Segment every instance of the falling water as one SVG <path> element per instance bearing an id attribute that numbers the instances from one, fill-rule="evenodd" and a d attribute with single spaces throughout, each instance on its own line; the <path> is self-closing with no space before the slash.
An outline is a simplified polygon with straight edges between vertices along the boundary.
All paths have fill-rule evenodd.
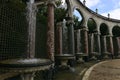
<path id="1" fill-rule="evenodd" d="M 62 39 L 63 43 L 62 41 L 63 45 L 63 54 L 68 53 L 68 45 L 67 47 L 68 43 L 67 45 L 68 39 L 67 35 L 68 31 L 68 30 L 66 26 L 66 20 L 64 18 L 63 23 L 63 31 L 62 29 L 63 33 L 63 39 L 62 37 L 63 41 Z"/>
<path id="2" fill-rule="evenodd" d="M 27 52 L 27 57 L 30 58 L 34 58 L 35 52 L 35 38 L 36 24 L 36 9 L 37 9 L 34 3 L 34 0 L 29 0 L 31 1 L 27 3 L 27 16 L 26 16 L 28 23 L 28 42 L 27 49 L 28 47 Z"/>

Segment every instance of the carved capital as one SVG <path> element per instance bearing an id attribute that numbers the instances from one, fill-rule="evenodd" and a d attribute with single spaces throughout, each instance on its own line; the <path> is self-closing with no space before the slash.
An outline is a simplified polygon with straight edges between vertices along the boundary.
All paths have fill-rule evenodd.
<path id="1" fill-rule="evenodd" d="M 47 5 L 54 5 L 52 6 L 56 7 L 55 0 L 48 0 L 47 3 Z"/>
<path id="2" fill-rule="evenodd" d="M 81 30 L 88 31 L 88 28 L 86 27 L 82 27 Z"/>
<path id="3" fill-rule="evenodd" d="M 106 35 L 106 37 L 113 37 L 113 35 Z"/>
<path id="4" fill-rule="evenodd" d="M 74 24 L 74 21 L 72 17 L 67 17 L 67 22 L 66 23 L 67 25 L 71 25 Z"/>

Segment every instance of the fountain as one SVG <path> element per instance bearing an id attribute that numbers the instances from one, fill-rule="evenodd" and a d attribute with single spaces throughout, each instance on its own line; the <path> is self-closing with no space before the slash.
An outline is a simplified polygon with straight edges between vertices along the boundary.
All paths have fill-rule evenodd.
<path id="1" fill-rule="evenodd" d="M 34 5 L 34 0 L 30 0 L 27 4 L 27 18 L 26 16 L 28 23 L 28 41 L 27 50 L 27 54 L 26 59 L 10 59 L 2 61 L 0 61 L 0 65 L 1 71 L 8 72 L 14 73 L 12 72 L 19 73 L 21 76 L 22 80 L 33 80 L 34 78 L 34 73 L 37 71 L 48 69 L 53 65 L 53 61 L 52 61 L 48 59 L 42 59 L 33 57 L 35 56 L 35 38 L 36 22 L 36 8 L 37 10 L 35 3 Z"/>
<path id="2" fill-rule="evenodd" d="M 68 66 L 67 61 L 68 63 L 68 60 L 76 58 L 71 54 L 68 54 L 68 44 L 66 44 L 67 42 L 67 37 L 66 33 L 67 35 L 67 30 L 66 23 L 65 18 L 62 23 L 61 21 L 57 27 L 57 30 L 59 30 L 55 32 L 58 32 L 55 34 L 60 34 L 59 38 L 59 42 L 58 40 L 59 43 L 57 43 L 59 46 L 59 50 L 58 48 L 57 52 L 60 52 L 55 55 L 56 60 L 60 60 L 61 64 L 61 65 L 58 66 L 61 67 L 71 67 L 69 66 Z M 66 48 L 67 46 L 67 50 Z M 63 43 L 64 43 L 64 44 L 63 45 Z"/>
<path id="3" fill-rule="evenodd" d="M 83 63 L 84 62 L 83 57 L 85 57 L 85 54 L 82 52 L 81 47 L 81 29 L 77 29 L 76 31 L 75 29 L 75 36 L 76 40 L 75 38 L 76 45 L 75 43 L 76 47 L 76 54 L 75 54 L 78 59 L 77 62 L 79 63 Z"/>

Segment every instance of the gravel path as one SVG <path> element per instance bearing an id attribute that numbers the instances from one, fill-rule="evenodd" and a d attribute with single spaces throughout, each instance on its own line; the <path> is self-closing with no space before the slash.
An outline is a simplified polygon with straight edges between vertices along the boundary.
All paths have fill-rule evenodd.
<path id="1" fill-rule="evenodd" d="M 101 64 L 95 67 L 92 71 L 89 77 L 89 80 L 120 80 L 120 59 L 115 59 L 117 60 L 111 60 L 107 62 Z"/>

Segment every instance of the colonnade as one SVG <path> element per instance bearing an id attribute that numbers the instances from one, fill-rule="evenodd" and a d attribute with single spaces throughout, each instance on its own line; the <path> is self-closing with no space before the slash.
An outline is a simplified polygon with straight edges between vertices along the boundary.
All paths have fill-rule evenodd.
<path id="1" fill-rule="evenodd" d="M 113 58 L 114 55 L 115 57 L 114 49 L 113 40 L 113 36 L 109 34 L 107 35 L 101 35 L 99 31 L 96 31 L 92 33 L 88 33 L 88 29 L 86 27 L 82 27 L 82 28 L 75 30 L 74 29 L 67 29 L 68 31 L 69 32 L 69 30 L 71 30 L 72 32 L 71 33 L 71 34 L 70 33 L 65 33 L 68 34 L 68 36 L 69 38 L 66 40 L 69 41 L 69 39 L 71 39 L 71 42 L 68 42 L 68 45 L 69 46 L 73 47 L 71 48 L 69 48 L 68 51 L 69 51 L 73 53 L 68 53 L 70 54 L 78 54 L 80 53 L 86 56 L 92 56 L 90 55 L 95 56 L 93 55 L 98 56 L 100 56 L 104 58 L 107 56 L 109 58 Z M 56 27 L 60 27 L 56 29 L 58 30 L 56 34 L 60 34 L 59 36 L 61 37 L 56 39 L 61 41 L 58 42 L 56 43 L 60 44 L 63 49 L 64 47 L 62 45 L 62 44 L 66 44 L 67 45 L 67 44 L 62 42 L 62 40 L 63 40 L 65 39 L 61 36 L 64 36 L 64 34 L 62 34 L 62 30 L 64 30 L 62 23 L 63 24 L 62 22 L 61 25 L 62 26 L 58 26 Z M 118 37 L 116 37 L 116 40 L 118 48 L 118 53 L 120 53 L 120 38 Z M 58 48 L 61 51 L 59 52 L 61 55 L 62 51 L 64 54 L 64 51 L 62 49 Z M 74 48 L 75 52 L 76 53 L 74 53 L 72 52 L 73 50 Z M 72 30 L 74 30 L 74 34 L 73 32 L 72 34 L 73 31 L 72 31 Z M 68 24 L 67 27 L 68 28 L 69 28 Z M 69 45 L 69 44 L 73 44 L 71 45 Z M 72 36 L 71 35 L 75 35 L 73 36 Z M 70 36 L 71 36 L 71 37 L 69 37 Z M 75 40 L 72 40 L 73 39 Z"/>

